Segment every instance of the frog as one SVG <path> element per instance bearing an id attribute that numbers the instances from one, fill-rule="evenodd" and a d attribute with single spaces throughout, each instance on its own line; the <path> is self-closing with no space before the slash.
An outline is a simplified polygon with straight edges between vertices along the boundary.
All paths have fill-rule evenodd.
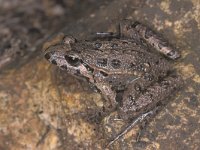
<path id="1" fill-rule="evenodd" d="M 126 20 L 119 21 L 119 31 L 115 33 L 111 32 L 97 32 L 96 38 L 87 40 L 79 40 L 70 35 L 64 35 L 60 41 L 47 47 L 44 51 L 44 57 L 51 63 L 59 67 L 60 69 L 65 70 L 70 74 L 74 76 L 85 80 L 97 88 L 97 90 L 101 93 L 105 100 L 105 104 L 103 108 L 103 112 L 117 110 L 119 117 L 125 120 L 130 120 L 141 116 L 150 112 L 156 108 L 158 104 L 163 102 L 181 86 L 182 79 L 176 72 L 172 65 L 174 60 L 180 59 L 180 53 L 166 40 L 160 35 L 153 30 L 141 23 L 136 21 Z"/>

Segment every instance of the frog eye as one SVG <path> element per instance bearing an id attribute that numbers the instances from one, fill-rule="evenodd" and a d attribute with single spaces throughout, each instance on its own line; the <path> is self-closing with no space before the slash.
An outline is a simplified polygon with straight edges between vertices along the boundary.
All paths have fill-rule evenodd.
<path id="1" fill-rule="evenodd" d="M 80 59 L 74 56 L 71 56 L 65 55 L 65 58 L 68 63 L 72 66 L 79 66 L 80 62 L 81 63 Z"/>

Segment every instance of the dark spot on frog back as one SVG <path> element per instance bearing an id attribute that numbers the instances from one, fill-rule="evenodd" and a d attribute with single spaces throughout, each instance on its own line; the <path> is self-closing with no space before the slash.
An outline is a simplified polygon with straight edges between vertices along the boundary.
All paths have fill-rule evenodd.
<path id="1" fill-rule="evenodd" d="M 118 44 L 114 43 L 112 43 L 111 46 L 112 49 L 114 49 L 118 47 Z"/>
<path id="2" fill-rule="evenodd" d="M 121 67 L 121 61 L 117 59 L 113 59 L 112 61 L 111 59 L 111 66 L 115 69 L 117 69 Z"/>
<path id="3" fill-rule="evenodd" d="M 149 81 L 153 81 L 154 80 L 154 76 L 148 73 L 145 73 L 144 78 L 145 80 Z"/>
<path id="4" fill-rule="evenodd" d="M 108 60 L 105 58 L 97 58 L 96 64 L 98 65 L 96 66 L 102 67 L 106 67 L 107 65 Z"/>
<path id="5" fill-rule="evenodd" d="M 103 45 L 99 42 L 98 42 L 94 44 L 96 45 L 94 46 L 97 48 L 99 48 Z"/>
<path id="6" fill-rule="evenodd" d="M 102 52 L 103 52 L 103 44 L 101 42 L 97 42 L 95 43 L 91 46 L 91 50 Z"/>

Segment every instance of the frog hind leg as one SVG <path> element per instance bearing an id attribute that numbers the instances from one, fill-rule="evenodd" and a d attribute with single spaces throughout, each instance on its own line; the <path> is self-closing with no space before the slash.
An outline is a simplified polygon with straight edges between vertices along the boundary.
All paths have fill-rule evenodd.
<path id="1" fill-rule="evenodd" d="M 133 22 L 129 20 L 124 20 L 120 22 L 120 37 L 133 38 L 137 40 L 143 39 L 144 40 L 150 45 L 156 49 L 159 52 L 163 54 L 167 57 L 173 60 L 174 60 L 180 57 L 180 55 L 176 49 L 171 46 L 168 42 L 159 35 L 152 30 L 146 26 L 138 22 L 131 23 Z"/>
<path id="2" fill-rule="evenodd" d="M 156 83 L 148 88 L 145 92 L 145 93 L 139 96 L 137 102 L 135 103 L 139 103 L 142 104 L 140 110 L 131 110 L 128 112 L 124 113 L 122 108 L 121 113 L 119 111 L 119 114 L 123 116 L 128 115 L 129 115 L 130 118 L 133 118 L 135 116 L 136 116 L 127 127 L 116 136 L 108 143 L 107 147 L 108 147 L 125 135 L 128 132 L 138 123 L 140 123 L 152 116 L 156 114 L 156 112 L 163 106 L 159 105 L 158 104 L 158 103 L 163 101 L 177 89 L 180 87 L 182 79 L 180 77 L 173 74 L 161 81 Z M 130 105 L 129 109 L 131 107 Z M 132 115 L 129 114 L 133 113 L 132 114 Z"/>
<path id="3" fill-rule="evenodd" d="M 142 91 L 136 99 L 134 99 L 134 101 L 129 103 L 125 103 L 122 107 L 119 108 L 119 115 L 120 113 L 124 120 L 124 117 L 122 116 L 126 116 L 125 119 L 132 118 L 141 114 L 146 111 L 151 110 L 159 103 L 164 103 L 166 98 L 170 96 L 174 91 L 180 87 L 182 83 L 182 81 L 181 77 L 174 74 L 169 74 L 169 75 L 160 81 L 157 82 L 147 88 L 146 90 Z M 123 101 L 130 101 L 130 94 L 128 94 L 123 96 Z"/>
<path id="4" fill-rule="evenodd" d="M 107 84 L 109 83 L 104 82 L 100 82 L 95 84 L 97 88 L 104 97 L 104 98 L 106 102 L 104 106 L 104 109 L 107 109 L 104 111 L 113 111 L 116 107 L 117 104 L 116 99 L 116 93 L 113 89 L 112 91 L 111 85 Z"/>

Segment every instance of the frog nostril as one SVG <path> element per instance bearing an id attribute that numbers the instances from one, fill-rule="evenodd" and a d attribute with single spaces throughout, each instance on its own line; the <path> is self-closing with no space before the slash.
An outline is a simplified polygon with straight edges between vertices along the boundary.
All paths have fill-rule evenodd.
<path id="1" fill-rule="evenodd" d="M 79 66 L 80 62 L 80 59 L 73 56 L 71 56 L 65 55 L 65 58 L 68 63 L 73 66 Z"/>
<path id="2" fill-rule="evenodd" d="M 47 53 L 43 56 L 48 60 L 50 59 L 50 57 L 49 53 Z"/>

